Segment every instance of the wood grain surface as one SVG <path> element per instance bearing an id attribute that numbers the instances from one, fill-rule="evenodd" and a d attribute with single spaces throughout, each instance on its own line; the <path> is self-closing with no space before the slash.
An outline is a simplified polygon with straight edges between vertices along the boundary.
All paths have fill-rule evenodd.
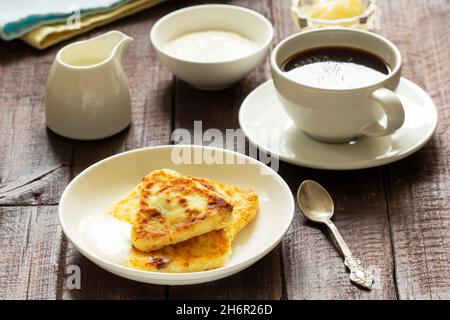
<path id="1" fill-rule="evenodd" d="M 374 169 L 337 172 L 307 169 L 282 163 L 279 172 L 294 193 L 304 179 L 315 179 L 324 185 L 335 199 L 336 211 L 335 222 L 356 256 L 375 272 L 376 280 L 374 291 L 363 291 L 351 285 L 338 248 L 326 230 L 306 222 L 297 211 L 293 225 L 280 245 L 255 265 L 229 278 L 206 284 L 181 287 L 170 287 L 142 284 L 117 277 L 99 268 L 76 251 L 65 238 L 58 223 L 57 206 L 62 192 L 71 179 L 88 166 L 106 157 L 123 151 L 151 145 L 171 144 L 171 132 L 177 128 L 193 129 L 194 120 L 202 120 L 203 130 L 214 128 L 221 130 L 238 128 L 237 113 L 245 96 L 261 83 L 270 78 L 268 59 L 238 85 L 220 92 L 201 92 L 176 79 L 159 62 L 148 40 L 149 29 L 161 17 L 178 8 L 207 1 L 179 1 L 168 2 L 43 51 L 38 51 L 19 41 L 0 42 L 0 244 L 0 299 L 199 299 L 203 298 L 224 299 L 450 299 L 450 132 L 450 3 L 446 0 L 379 0 L 377 32 L 391 39 L 400 49 L 404 58 L 404 76 L 421 86 L 431 95 L 439 110 L 439 127 L 431 142 L 417 153 L 397 163 Z M 46 129 L 43 102 L 48 71 L 57 51 L 71 41 L 85 39 L 114 29 L 121 30 L 135 39 L 122 60 L 130 83 L 133 108 L 133 121 L 131 127 L 110 138 L 92 142 L 81 142 L 63 138 Z M 290 17 L 290 0 L 235 0 L 218 2 L 245 6 L 261 13 L 271 20 L 275 28 L 274 45 L 287 36 L 297 31 Z M 80 266 L 82 274 L 81 289 L 67 288 L 67 268 L 72 265 Z"/>

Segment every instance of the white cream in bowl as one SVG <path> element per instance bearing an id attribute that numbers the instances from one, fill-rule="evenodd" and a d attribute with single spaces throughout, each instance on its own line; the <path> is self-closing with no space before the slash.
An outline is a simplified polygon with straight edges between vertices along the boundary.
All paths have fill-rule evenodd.
<path id="1" fill-rule="evenodd" d="M 174 75 L 195 87 L 206 90 L 217 90 L 229 87 L 243 78 L 261 63 L 267 52 L 273 36 L 273 28 L 269 20 L 257 12 L 239 6 L 223 5 L 201 5 L 184 8 L 171 13 L 157 21 L 150 33 L 150 38 L 160 60 Z"/>
<path id="2" fill-rule="evenodd" d="M 201 62 L 221 62 L 241 58 L 251 54 L 257 51 L 259 47 L 256 43 L 249 39 L 244 37 L 237 33 L 233 32 L 218 30 L 207 30 L 188 33 L 175 38 L 168 42 L 164 48 L 166 52 L 180 59 Z"/>

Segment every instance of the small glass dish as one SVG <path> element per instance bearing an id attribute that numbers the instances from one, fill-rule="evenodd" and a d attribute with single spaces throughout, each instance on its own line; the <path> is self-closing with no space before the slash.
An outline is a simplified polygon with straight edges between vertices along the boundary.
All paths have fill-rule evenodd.
<path id="1" fill-rule="evenodd" d="M 336 19 L 322 19 L 311 17 L 308 13 L 308 9 L 325 0 L 292 0 L 292 4 L 291 11 L 294 22 L 298 25 L 301 30 L 328 27 L 344 27 L 364 29 L 368 30 L 372 29 L 374 25 L 376 6 L 376 0 L 360 0 L 364 10 L 362 14 L 348 18 Z"/>

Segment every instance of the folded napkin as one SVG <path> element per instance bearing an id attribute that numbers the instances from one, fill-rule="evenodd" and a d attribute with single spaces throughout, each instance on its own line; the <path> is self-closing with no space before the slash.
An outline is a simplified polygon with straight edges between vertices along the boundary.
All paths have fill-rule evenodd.
<path id="1" fill-rule="evenodd" d="M 54 44 L 77 35 L 88 31 L 111 22 L 130 15 L 153 6 L 167 0 L 135 0 L 133 1 L 116 1 L 115 7 L 105 12 L 96 11 L 95 14 L 91 14 L 81 18 L 79 25 L 71 25 L 64 22 L 38 27 L 32 31 L 23 36 L 22 39 L 30 45 L 39 49 L 44 49 Z M 97 2 L 99 0 L 90 0 L 93 2 Z"/>
<path id="2" fill-rule="evenodd" d="M 18 38 L 37 27 L 43 25 L 59 22 L 66 22 L 75 12 L 80 14 L 81 17 L 103 12 L 110 11 L 116 7 L 125 3 L 130 2 L 130 0 L 18 0 L 2 0 L 0 3 L 0 38 L 7 40 Z"/>

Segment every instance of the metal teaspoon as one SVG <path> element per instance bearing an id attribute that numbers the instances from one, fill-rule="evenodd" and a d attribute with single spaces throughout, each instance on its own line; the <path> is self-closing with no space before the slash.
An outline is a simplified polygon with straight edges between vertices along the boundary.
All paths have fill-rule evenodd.
<path id="1" fill-rule="evenodd" d="M 297 200 L 302 214 L 308 219 L 314 222 L 326 224 L 330 229 L 339 245 L 344 256 L 344 263 L 350 271 L 350 282 L 371 290 L 374 279 L 373 274 L 362 267 L 360 260 L 353 256 L 350 250 L 335 226 L 331 220 L 334 212 L 334 205 L 331 197 L 327 191 L 318 183 L 311 180 L 307 180 L 302 183 L 299 188 L 297 194 Z"/>

